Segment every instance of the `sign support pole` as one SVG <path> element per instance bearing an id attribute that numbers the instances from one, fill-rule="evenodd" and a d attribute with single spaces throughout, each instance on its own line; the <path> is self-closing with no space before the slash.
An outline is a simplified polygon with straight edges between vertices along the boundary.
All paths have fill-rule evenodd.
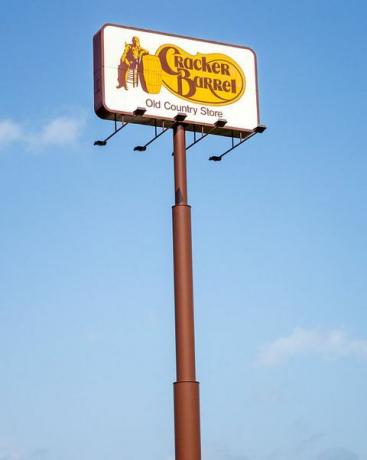
<path id="1" fill-rule="evenodd" d="M 174 270 L 176 353 L 176 381 L 174 385 L 174 413 L 175 435 L 175 460 L 201 460 L 200 421 L 199 394 L 199 382 L 196 382 L 195 359 L 194 318 L 193 293 L 192 257 L 191 228 L 191 209 L 187 201 L 186 153 L 185 136 L 185 128 L 184 124 L 177 122 L 174 128 L 174 167 L 175 189 L 175 204 L 172 209 L 173 223 L 173 248 Z"/>

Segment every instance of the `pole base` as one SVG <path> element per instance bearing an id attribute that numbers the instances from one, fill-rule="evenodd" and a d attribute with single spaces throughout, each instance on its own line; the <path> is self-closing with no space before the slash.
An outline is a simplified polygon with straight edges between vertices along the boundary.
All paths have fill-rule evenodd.
<path id="1" fill-rule="evenodd" d="M 180 381 L 174 383 L 174 392 L 175 448 L 176 455 L 174 460 L 201 460 L 200 420 L 199 397 L 199 382 L 193 381 Z"/>

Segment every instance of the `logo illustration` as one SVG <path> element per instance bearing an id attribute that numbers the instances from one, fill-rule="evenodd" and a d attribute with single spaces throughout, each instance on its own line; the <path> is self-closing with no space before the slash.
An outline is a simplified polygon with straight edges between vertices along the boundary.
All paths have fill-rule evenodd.
<path id="1" fill-rule="evenodd" d="M 131 43 L 126 43 L 118 69 L 118 87 L 128 91 L 129 85 L 135 88 L 140 85 L 144 91 L 151 95 L 160 93 L 162 85 L 173 94 L 188 101 L 217 106 L 230 104 L 238 100 L 244 93 L 246 86 L 245 76 L 240 66 L 231 57 L 218 53 L 201 54 L 192 55 L 176 45 L 169 44 L 161 45 L 153 56 L 149 52 L 140 46 L 140 41 L 138 37 L 134 36 Z"/>

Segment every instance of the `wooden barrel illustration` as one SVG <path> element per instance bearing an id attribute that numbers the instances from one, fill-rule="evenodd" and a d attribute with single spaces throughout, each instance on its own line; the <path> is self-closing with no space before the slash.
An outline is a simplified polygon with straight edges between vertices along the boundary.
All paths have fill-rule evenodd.
<path id="1" fill-rule="evenodd" d="M 162 84 L 162 70 L 159 58 L 157 56 L 149 55 L 143 55 L 139 67 L 139 76 L 141 84 L 143 90 L 150 94 L 157 94 L 160 92 Z"/>

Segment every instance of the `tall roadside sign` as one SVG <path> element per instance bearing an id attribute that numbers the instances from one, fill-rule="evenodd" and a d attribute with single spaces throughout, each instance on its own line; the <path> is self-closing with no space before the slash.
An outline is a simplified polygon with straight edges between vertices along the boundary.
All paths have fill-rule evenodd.
<path id="1" fill-rule="evenodd" d="M 174 391 L 175 460 L 201 460 L 199 393 L 199 384 L 196 379 L 191 228 L 191 209 L 188 203 L 186 164 L 186 151 L 210 134 L 231 137 L 232 146 L 219 156 L 211 156 L 210 160 L 217 161 L 256 134 L 264 131 L 265 127 L 260 125 L 259 114 L 256 56 L 253 50 L 247 47 L 227 44 L 111 24 L 105 24 L 94 37 L 94 103 L 96 115 L 104 119 L 114 121 L 114 132 L 105 139 L 96 141 L 95 145 L 104 146 L 109 139 L 130 123 L 155 126 L 155 136 L 143 146 L 139 145 L 134 150 L 143 151 L 169 129 L 173 131 L 173 145 L 175 192 L 175 203 L 172 209 L 175 311 L 176 363 L 176 379 Z M 194 141 L 186 147 L 186 131 L 194 132 Z"/>

